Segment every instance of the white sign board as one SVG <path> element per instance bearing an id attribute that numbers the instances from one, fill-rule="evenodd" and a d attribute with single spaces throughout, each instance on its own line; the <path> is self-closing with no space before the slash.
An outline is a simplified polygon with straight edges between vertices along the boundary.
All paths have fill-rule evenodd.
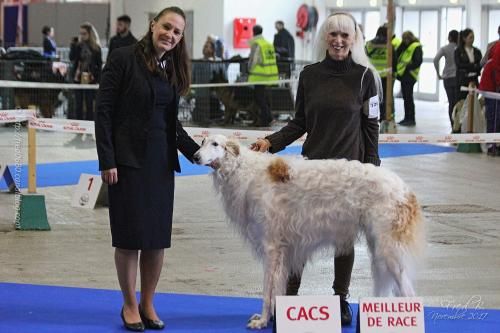
<path id="1" fill-rule="evenodd" d="M 359 324 L 361 333 L 425 333 L 424 310 L 423 299 L 418 297 L 405 298 L 401 297 L 381 298 L 372 297 L 374 298 L 364 298 L 360 299 L 359 310 Z"/>
<path id="2" fill-rule="evenodd" d="M 340 301 L 339 296 L 278 296 L 276 299 L 276 325 L 277 333 L 341 333 Z"/>
<path id="3" fill-rule="evenodd" d="M 71 205 L 72 207 L 76 207 L 94 209 L 97 203 L 103 204 L 107 204 L 107 185 L 103 184 L 103 182 L 100 175 L 86 174 L 81 174 L 80 178 L 75 191 L 72 198 Z"/>

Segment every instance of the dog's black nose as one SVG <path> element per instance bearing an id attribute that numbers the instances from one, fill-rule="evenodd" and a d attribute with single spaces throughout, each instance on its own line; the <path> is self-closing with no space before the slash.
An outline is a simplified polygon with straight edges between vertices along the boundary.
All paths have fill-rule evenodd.
<path id="1" fill-rule="evenodd" d="M 193 156 L 193 160 L 195 163 L 199 163 L 200 159 L 200 157 L 197 151 Z"/>

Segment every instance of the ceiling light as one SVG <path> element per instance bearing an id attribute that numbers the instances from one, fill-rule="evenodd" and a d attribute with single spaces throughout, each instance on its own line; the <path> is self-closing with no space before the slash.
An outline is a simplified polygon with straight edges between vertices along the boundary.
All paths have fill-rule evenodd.
<path id="1" fill-rule="evenodd" d="M 416 0 L 408 0 L 408 3 L 411 5 L 415 5 L 416 4 Z"/>
<path id="2" fill-rule="evenodd" d="M 371 7 L 375 7 L 377 6 L 377 2 L 379 1 L 376 0 L 370 0 L 369 4 L 370 4 Z"/>
<path id="3" fill-rule="evenodd" d="M 337 1 L 336 4 L 337 2 L 337 7 L 343 7 L 343 0 L 337 0 Z"/>

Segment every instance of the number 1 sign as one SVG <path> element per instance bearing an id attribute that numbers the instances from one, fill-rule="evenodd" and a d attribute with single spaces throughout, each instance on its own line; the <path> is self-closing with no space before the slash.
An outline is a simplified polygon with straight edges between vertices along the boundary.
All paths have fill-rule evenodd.
<path id="1" fill-rule="evenodd" d="M 85 174 L 81 174 L 80 178 L 75 191 L 72 198 L 71 205 L 72 207 L 76 207 L 94 209 L 97 203 L 107 205 L 107 186 L 102 186 L 104 185 L 100 176 L 99 175 Z"/>

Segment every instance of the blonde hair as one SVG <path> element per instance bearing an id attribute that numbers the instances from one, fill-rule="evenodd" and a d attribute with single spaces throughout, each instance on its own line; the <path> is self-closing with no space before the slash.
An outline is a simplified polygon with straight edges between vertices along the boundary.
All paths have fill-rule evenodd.
<path id="1" fill-rule="evenodd" d="M 97 50 L 101 47 L 99 38 L 98 33 L 94 26 L 89 22 L 85 22 L 81 24 L 80 28 L 85 29 L 89 35 L 89 43 L 90 47 L 94 50 Z"/>
<path id="2" fill-rule="evenodd" d="M 350 50 L 351 56 L 354 62 L 368 68 L 372 71 L 378 91 L 379 99 L 383 100 L 383 91 L 380 76 L 375 68 L 371 63 L 365 51 L 365 42 L 363 32 L 353 16 L 346 12 L 335 12 L 327 17 L 327 18 L 319 28 L 314 47 L 315 61 L 321 61 L 325 58 L 328 47 L 326 37 L 331 31 L 339 31 L 354 36 L 354 42 Z"/>

